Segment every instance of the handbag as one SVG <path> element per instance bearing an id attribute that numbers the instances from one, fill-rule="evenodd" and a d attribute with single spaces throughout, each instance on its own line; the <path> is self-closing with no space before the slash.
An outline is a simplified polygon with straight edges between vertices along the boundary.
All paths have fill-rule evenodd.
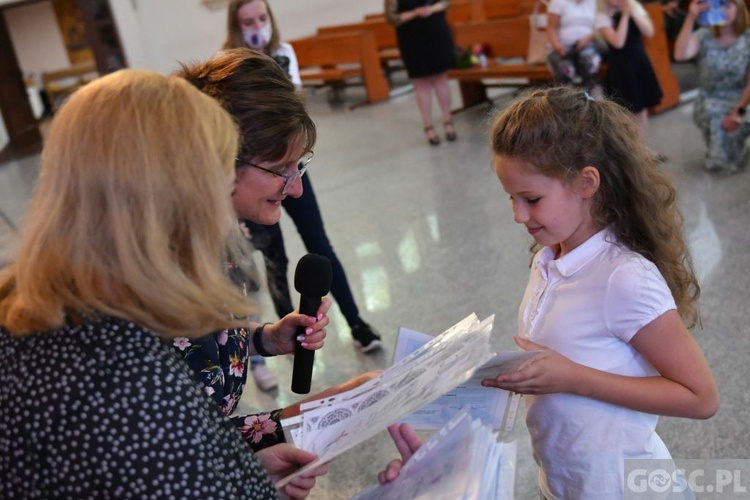
<path id="1" fill-rule="evenodd" d="M 530 24 L 529 39 L 529 43 L 526 60 L 526 64 L 545 64 L 548 52 L 547 27 L 547 16 L 546 12 L 547 0 L 537 0 L 534 5 L 532 13 L 529 17 Z"/>

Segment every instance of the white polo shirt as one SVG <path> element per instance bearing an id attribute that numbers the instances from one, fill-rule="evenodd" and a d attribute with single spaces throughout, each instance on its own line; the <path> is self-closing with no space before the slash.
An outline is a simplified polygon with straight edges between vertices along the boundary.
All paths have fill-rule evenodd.
<path id="1" fill-rule="evenodd" d="M 519 335 L 550 348 L 578 363 L 600 370 L 632 377 L 648 377 L 659 373 L 628 343 L 641 328 L 676 306 L 668 286 L 655 265 L 638 254 L 618 244 L 610 231 L 603 230 L 557 261 L 550 248 L 544 248 L 535 256 L 529 281 L 519 311 Z M 624 458 L 671 458 L 668 449 L 655 431 L 657 416 L 570 394 L 523 396 L 527 406 L 527 423 L 531 436 L 535 459 L 540 466 L 540 487 L 547 498 L 622 498 Z"/>

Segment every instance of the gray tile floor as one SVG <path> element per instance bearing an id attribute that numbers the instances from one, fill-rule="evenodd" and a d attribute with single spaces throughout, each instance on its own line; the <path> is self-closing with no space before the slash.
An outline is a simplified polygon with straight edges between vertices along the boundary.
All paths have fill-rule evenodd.
<path id="1" fill-rule="evenodd" d="M 310 172 L 331 240 L 345 267 L 363 317 L 383 334 L 385 349 L 372 355 L 361 355 L 354 346 L 343 318 L 334 306 L 327 346 L 316 357 L 313 391 L 321 390 L 363 372 L 389 367 L 397 329 L 402 326 L 435 335 L 473 311 L 481 317 L 496 314 L 493 344 L 496 349 L 512 349 L 517 305 L 527 278 L 530 240 L 523 228 L 513 223 L 510 205 L 491 169 L 487 138 L 490 107 L 475 108 L 454 116 L 459 141 L 430 148 L 424 139 L 413 94 L 407 93 L 382 104 L 350 110 L 345 106 L 362 97 L 361 89 L 347 88 L 343 105 L 330 105 L 325 91 L 307 91 L 309 106 L 319 128 L 319 139 Z M 750 208 L 750 175 L 746 171 L 732 177 L 715 177 L 701 170 L 704 148 L 700 135 L 692 123 L 690 103 L 650 119 L 649 143 L 669 159 L 662 167 L 676 178 L 686 221 L 686 230 L 703 285 L 702 304 L 703 329 L 694 332 L 714 369 L 723 402 L 717 415 L 707 422 L 662 417 L 658 430 L 676 458 L 748 458 L 750 454 L 747 422 L 750 417 L 750 396 L 747 390 L 750 369 L 745 361 L 750 351 L 746 270 L 750 265 L 748 215 Z M 375 472 L 396 454 L 388 439 L 382 434 L 339 458 L 311 496 L 317 499 L 343 499 L 375 480 Z M 19 225 L 38 172 L 38 156 L 0 166 L 0 209 L 13 225 Z M 295 401 L 298 397 L 289 391 L 292 361 L 284 356 L 268 362 L 281 381 L 280 389 L 263 394 L 250 383 L 240 409 L 270 409 Z M 535 465 L 530 457 L 527 434 L 521 417 L 513 433 L 505 438 L 519 441 L 516 498 L 537 498 Z M 305 251 L 291 221 L 284 215 L 282 223 L 290 259 L 294 263 Z M 16 238 L 14 230 L 0 218 L 0 259 L 11 254 Z"/>

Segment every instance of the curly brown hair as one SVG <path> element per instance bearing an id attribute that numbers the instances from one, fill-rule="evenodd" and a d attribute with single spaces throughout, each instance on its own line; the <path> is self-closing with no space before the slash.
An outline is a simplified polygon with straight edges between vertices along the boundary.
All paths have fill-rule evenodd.
<path id="1" fill-rule="evenodd" d="M 654 263 L 665 279 L 672 293 L 683 321 L 692 329 L 699 321 L 697 302 L 700 290 L 683 233 L 683 218 L 678 208 L 676 191 L 670 177 L 656 167 L 654 154 L 640 140 L 632 114 L 622 107 L 608 100 L 594 100 L 582 90 L 569 87 L 554 87 L 529 91 L 496 115 L 491 130 L 491 147 L 495 155 L 523 160 L 534 166 L 539 173 L 570 183 L 585 166 L 595 166 L 600 172 L 600 185 L 593 203 L 593 218 L 599 228 L 610 228 L 621 243 Z"/>

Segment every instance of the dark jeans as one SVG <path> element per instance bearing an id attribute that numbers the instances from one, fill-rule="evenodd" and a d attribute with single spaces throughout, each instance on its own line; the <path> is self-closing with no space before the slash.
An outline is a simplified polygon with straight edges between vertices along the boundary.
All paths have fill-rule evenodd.
<path id="1" fill-rule="evenodd" d="M 332 281 L 331 292 L 351 328 L 359 322 L 359 313 L 346 277 L 343 267 L 334 252 L 324 228 L 322 217 L 314 194 L 309 175 L 302 176 L 303 195 L 299 198 L 286 197 L 282 205 L 294 222 L 308 252 L 328 257 L 332 268 Z M 263 253 L 266 266 L 267 281 L 277 315 L 281 318 L 294 310 L 292 303 L 287 276 L 289 262 L 286 253 L 281 229 L 278 223 L 271 226 L 263 226 L 245 220 L 250 230 L 253 245 Z"/>

